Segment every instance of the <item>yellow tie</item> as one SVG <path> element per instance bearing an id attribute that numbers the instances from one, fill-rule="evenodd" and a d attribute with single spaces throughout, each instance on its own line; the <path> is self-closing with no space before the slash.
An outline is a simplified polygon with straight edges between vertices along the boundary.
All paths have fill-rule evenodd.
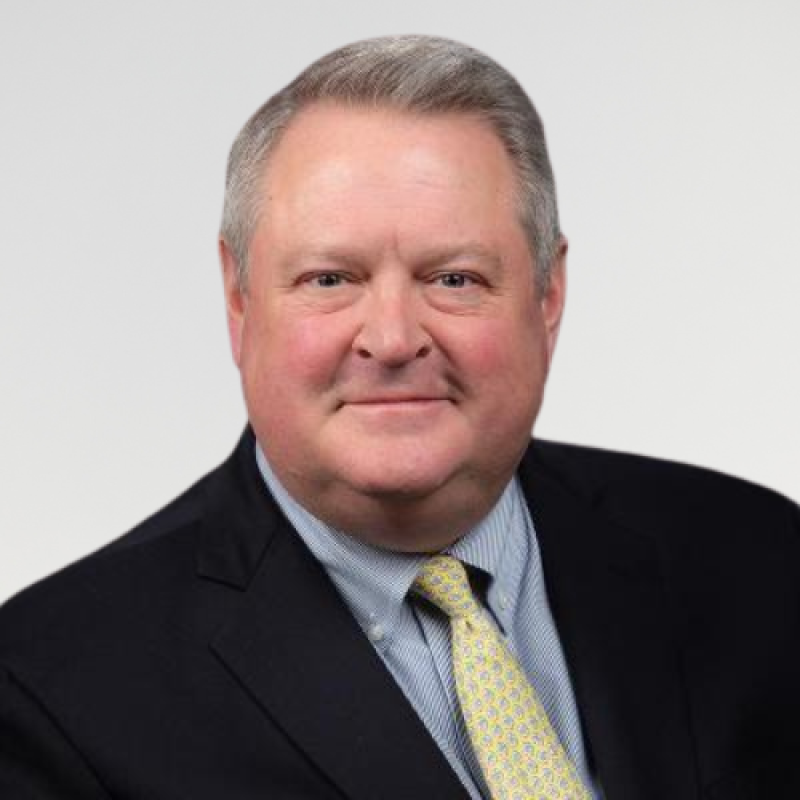
<path id="1" fill-rule="evenodd" d="M 443 611 L 450 619 L 452 631 L 452 659 L 458 697 L 471 741 L 494 800 L 590 800 L 590 796 L 560 743 L 535 692 L 494 626 L 486 618 L 472 593 L 465 569 L 458 559 L 443 555 L 430 557 L 415 580 L 414 589 Z"/>

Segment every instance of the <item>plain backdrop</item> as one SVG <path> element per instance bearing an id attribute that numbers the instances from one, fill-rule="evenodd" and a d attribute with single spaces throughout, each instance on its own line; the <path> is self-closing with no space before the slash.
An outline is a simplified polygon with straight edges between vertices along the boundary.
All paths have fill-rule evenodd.
<path id="1" fill-rule="evenodd" d="M 216 246 L 225 160 L 232 139 L 251 112 L 316 57 L 350 40 L 387 33 L 432 33 L 459 39 L 488 52 L 521 79 L 544 118 L 557 178 L 564 228 L 570 239 L 570 284 L 566 319 L 538 435 L 665 457 L 720 469 L 800 498 L 799 270 L 800 248 L 800 5 L 792 0 L 677 0 L 646 2 L 416 2 L 391 3 L 242 0 L 140 0 L 136 2 L 4 0 L 0 6 L 0 218 L 0 599 L 109 541 L 161 506 L 228 455 L 245 423 L 237 373 L 229 358 Z"/>

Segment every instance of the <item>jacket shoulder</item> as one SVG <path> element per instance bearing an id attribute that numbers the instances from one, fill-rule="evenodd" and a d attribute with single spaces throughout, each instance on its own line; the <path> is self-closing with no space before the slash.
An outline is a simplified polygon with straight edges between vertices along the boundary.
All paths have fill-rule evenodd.
<path id="1" fill-rule="evenodd" d="M 81 635 L 94 629 L 98 635 L 107 635 L 109 629 L 126 630 L 149 597 L 154 598 L 172 586 L 180 585 L 180 576 L 191 562 L 202 517 L 206 487 L 211 476 L 206 476 L 170 503 L 125 534 L 91 554 L 26 588 L 0 606 L 0 664 L 11 666 L 22 661 L 34 668 L 40 659 L 52 665 L 52 653 L 60 651 L 65 655 L 74 651 L 74 641 L 92 641 L 92 636 Z"/>
<path id="2" fill-rule="evenodd" d="M 72 670 L 79 662 L 110 656 L 124 661 L 136 647 L 149 648 L 157 636 L 168 637 L 179 628 L 186 639 L 207 636 L 225 610 L 227 601 L 220 602 L 216 592 L 220 584 L 242 589 L 254 574 L 274 529 L 274 513 L 253 456 L 254 437 L 248 429 L 229 458 L 166 506 L 117 540 L 14 596 L 0 607 L 0 665 L 23 665 L 33 671 L 39 668 L 51 675 L 59 659 L 69 662 Z M 239 591 L 227 593 L 233 603 Z M 211 575 L 214 580 L 197 580 Z"/>
<path id="3" fill-rule="evenodd" d="M 771 489 L 710 469 L 652 457 L 537 439 L 523 459 L 528 471 L 547 474 L 595 508 L 629 527 L 648 530 L 675 538 L 701 528 L 707 529 L 711 539 L 725 531 L 776 531 L 796 537 L 800 534 L 800 511 L 795 503 Z"/>
<path id="4" fill-rule="evenodd" d="M 642 455 L 568 443 L 537 439 L 532 444 L 525 458 L 582 493 L 592 494 L 619 491 L 638 492 L 650 488 L 659 493 L 674 491 L 738 494 L 748 498 L 760 498 L 769 502 L 788 502 L 787 498 L 772 490 L 740 478 L 715 470 L 686 463 Z"/>

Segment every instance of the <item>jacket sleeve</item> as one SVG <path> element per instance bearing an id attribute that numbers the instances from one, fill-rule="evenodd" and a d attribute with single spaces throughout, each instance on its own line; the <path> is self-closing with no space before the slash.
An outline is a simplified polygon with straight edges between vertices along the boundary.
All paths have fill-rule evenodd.
<path id="1" fill-rule="evenodd" d="M 41 706 L 14 678 L 8 671 L 0 667 L 0 798 L 6 800 L 110 800 L 111 796 L 101 785 L 81 755 L 61 732 L 56 724 Z"/>

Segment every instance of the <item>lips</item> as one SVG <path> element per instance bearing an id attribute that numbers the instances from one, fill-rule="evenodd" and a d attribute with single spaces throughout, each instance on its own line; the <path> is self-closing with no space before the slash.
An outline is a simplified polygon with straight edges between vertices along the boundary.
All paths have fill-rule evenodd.
<path id="1" fill-rule="evenodd" d="M 413 385 L 409 382 L 404 385 L 399 383 L 394 385 L 377 383 L 370 385 L 366 383 L 361 385 L 353 384 L 349 386 L 340 387 L 338 394 L 338 406 L 347 406 L 364 407 L 377 406 L 386 407 L 408 405 L 406 406 L 422 405 L 445 401 L 452 401 L 454 396 L 452 388 L 437 380 L 436 382 L 418 382 Z"/>
<path id="2" fill-rule="evenodd" d="M 346 405 L 385 405 L 427 403 L 443 401 L 448 398 L 435 396 L 415 396 L 380 396 L 363 398 L 345 401 Z"/>
<path id="3" fill-rule="evenodd" d="M 339 409 L 348 409 L 353 413 L 365 419 L 376 419 L 387 420 L 433 418 L 438 410 L 442 410 L 451 402 L 450 398 L 437 395 L 385 395 L 381 394 L 349 399 L 341 403 Z"/>

